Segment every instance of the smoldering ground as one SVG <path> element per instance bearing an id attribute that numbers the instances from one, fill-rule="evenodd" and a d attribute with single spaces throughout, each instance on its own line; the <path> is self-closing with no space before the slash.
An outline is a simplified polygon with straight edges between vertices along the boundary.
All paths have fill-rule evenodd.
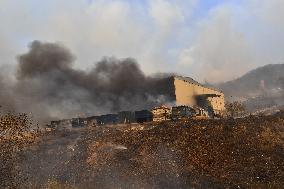
<path id="1" fill-rule="evenodd" d="M 147 76 L 140 68 L 137 62 L 133 58 L 117 59 L 113 57 L 105 57 L 88 70 L 82 70 L 74 68 L 75 57 L 68 48 L 64 47 L 62 44 L 33 41 L 29 46 L 28 52 L 17 57 L 18 62 L 16 66 L 15 79 L 11 79 L 2 71 L 0 77 L 0 86 L 2 90 L 0 92 L 0 103 L 5 109 L 20 112 L 32 113 L 39 120 L 46 121 L 51 119 L 83 115 L 90 115 L 114 112 L 122 110 L 134 110 L 148 108 L 163 103 L 172 101 L 172 95 L 167 81 L 169 74 L 165 74 L 152 76 Z"/>

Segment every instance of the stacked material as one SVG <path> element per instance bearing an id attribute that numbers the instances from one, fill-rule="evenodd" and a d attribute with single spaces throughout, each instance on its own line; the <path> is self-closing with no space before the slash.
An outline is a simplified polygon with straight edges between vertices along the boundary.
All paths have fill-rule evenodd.
<path id="1" fill-rule="evenodd" d="M 171 120 L 171 108 L 170 108 L 166 106 L 158 106 L 160 107 L 156 107 L 152 109 L 153 119 L 154 122 L 158 121 L 162 121 Z"/>

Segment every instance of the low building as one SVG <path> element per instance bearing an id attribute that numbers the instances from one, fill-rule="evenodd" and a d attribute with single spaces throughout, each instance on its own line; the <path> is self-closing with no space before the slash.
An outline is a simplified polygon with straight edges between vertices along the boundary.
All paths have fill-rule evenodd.
<path id="1" fill-rule="evenodd" d="M 161 106 L 153 108 L 151 112 L 152 112 L 153 117 L 153 121 L 158 122 L 156 121 L 161 121 L 170 120 L 171 118 L 171 108 L 170 108 L 166 106 Z"/>
<path id="2" fill-rule="evenodd" d="M 62 129 L 71 129 L 72 128 L 71 119 L 63 119 L 65 120 L 60 120 L 59 128 L 60 127 Z"/>
<path id="3" fill-rule="evenodd" d="M 55 129 L 57 129 L 60 123 L 60 121 L 51 121 L 50 126 L 49 124 L 50 128 Z"/>
<path id="4" fill-rule="evenodd" d="M 131 111 L 122 111 L 118 113 L 118 123 L 123 124 L 127 124 L 136 122 L 135 121 L 135 113 Z"/>
<path id="5" fill-rule="evenodd" d="M 135 119 L 137 123 L 150 122 L 153 120 L 153 116 L 151 111 L 147 110 L 142 110 L 140 111 L 135 111 Z"/>
<path id="6" fill-rule="evenodd" d="M 72 118 L 72 122 L 71 120 L 72 127 L 76 128 L 81 127 L 87 126 L 87 122 L 86 118 Z"/>
<path id="7" fill-rule="evenodd" d="M 65 119 L 63 120 L 51 121 L 50 125 L 48 126 L 51 128 L 55 130 L 56 128 L 56 130 L 71 129 L 72 127 L 71 120 L 69 119 Z"/>
<path id="8" fill-rule="evenodd" d="M 88 117 L 86 118 L 87 122 L 87 126 L 92 127 L 94 127 L 98 125 L 98 117 L 100 116 L 90 116 L 92 117 Z"/>
<path id="9" fill-rule="evenodd" d="M 106 125 L 117 124 L 118 122 L 118 115 L 116 114 L 105 114 L 107 115 L 102 115 L 97 117 L 97 124 L 100 125 Z"/>

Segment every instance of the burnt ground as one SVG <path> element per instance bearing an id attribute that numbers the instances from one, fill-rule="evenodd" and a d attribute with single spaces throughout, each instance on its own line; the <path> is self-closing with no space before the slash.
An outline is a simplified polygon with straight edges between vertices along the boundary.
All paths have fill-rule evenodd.
<path id="1" fill-rule="evenodd" d="M 23 155 L 25 159 L 21 165 L 30 187 L 38 188 L 42 187 L 53 188 L 54 184 L 58 188 L 283 188 L 284 184 L 284 113 L 276 115 L 261 117 L 250 117 L 238 119 L 214 120 L 191 120 L 175 122 L 153 123 L 133 126 L 101 127 L 65 132 L 57 132 L 44 137 L 41 143 L 34 146 Z"/>
<path id="2" fill-rule="evenodd" d="M 48 133 L 42 137 L 41 141 L 36 144 L 32 146 L 21 155 L 21 164 L 19 165 L 21 170 L 21 176 L 26 178 L 26 183 L 23 183 L 23 188 L 36 188 L 45 187 L 49 181 L 55 180 L 59 182 L 65 183 L 66 181 L 70 181 L 68 172 L 69 168 L 67 165 L 76 152 L 75 150 L 77 142 L 80 138 L 84 130 L 71 130 L 59 131 Z"/>

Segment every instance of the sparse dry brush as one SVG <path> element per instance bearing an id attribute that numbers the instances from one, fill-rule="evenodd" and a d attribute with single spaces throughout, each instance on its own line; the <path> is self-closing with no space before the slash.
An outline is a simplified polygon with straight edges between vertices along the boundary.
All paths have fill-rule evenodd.
<path id="1" fill-rule="evenodd" d="M 23 178 L 17 169 L 17 164 L 20 160 L 19 152 L 25 148 L 29 144 L 35 141 L 36 137 L 39 132 L 32 130 L 32 123 L 29 117 L 25 114 L 21 114 L 17 115 L 13 113 L 0 113 L 0 188 L 20 188 L 19 183 L 23 182 Z"/>
<path id="2" fill-rule="evenodd" d="M 41 162 L 31 170 L 39 169 L 50 180 L 44 179 L 40 182 L 33 184 L 33 188 L 63 188 L 140 188 L 194 188 L 198 189 L 207 188 L 284 188 L 284 112 L 277 115 L 267 116 L 252 116 L 244 118 L 234 119 L 204 120 L 186 120 L 175 122 L 149 123 L 141 125 L 120 127 L 100 127 L 85 129 L 74 135 L 70 133 L 63 136 L 61 132 L 50 134 L 47 138 L 52 137 L 56 142 L 42 140 L 46 144 L 35 151 L 35 156 L 40 156 L 39 160 L 44 156 L 51 153 L 42 153 L 53 149 L 52 156 L 57 156 L 52 161 L 48 158 L 44 161 L 51 161 L 54 168 L 45 173 L 45 162 Z M 26 141 L 17 145 L 10 145 L 14 147 L 12 162 L 17 158 L 17 147 L 26 146 Z M 77 139 L 78 135 L 80 138 L 72 148 L 68 148 L 69 140 Z M 12 182 L 15 177 L 14 172 L 8 172 L 11 178 L 7 177 L 6 181 Z M 64 151 L 71 154 L 67 159 L 57 162 L 64 155 Z M 12 115 L 13 119 L 17 117 L 23 120 L 13 124 L 26 123 L 23 118 Z M 14 188 L 22 188 L 15 184 Z M 14 164 L 8 164 L 14 169 Z M 33 159 L 30 163 L 34 164 L 34 160 L 39 159 Z M 19 137 L 13 137 L 13 141 Z M 52 147 L 48 147 L 48 141 Z M 37 153 L 41 151 L 42 156 Z M 20 177 L 16 173 L 17 179 Z"/>
<path id="3" fill-rule="evenodd" d="M 44 189 L 76 189 L 75 187 L 67 183 L 62 183 L 55 180 L 50 179 L 43 188 Z M 38 188 L 40 188 L 39 186 Z"/>
<path id="4" fill-rule="evenodd" d="M 89 185 L 84 182 L 85 186 L 98 186 L 95 188 L 110 188 L 114 187 L 129 188 L 187 188 L 191 187 L 196 188 L 282 188 L 284 185 L 284 113 L 276 115 L 263 117 L 254 116 L 238 119 L 208 120 L 172 122 L 167 122 L 154 125 L 154 129 L 144 130 L 132 130 L 102 129 L 98 128 L 95 132 L 88 131 L 88 135 L 82 142 L 80 148 L 87 150 L 81 154 L 80 162 L 88 164 L 83 174 L 80 174 L 80 180 L 88 179 Z M 119 147 L 123 145 L 126 149 Z"/>
<path id="5" fill-rule="evenodd" d="M 225 105 L 225 110 L 226 108 L 225 114 L 228 118 L 229 117 L 239 116 L 245 112 L 245 108 L 244 104 L 238 101 L 233 101 L 235 102 L 226 102 Z"/>

